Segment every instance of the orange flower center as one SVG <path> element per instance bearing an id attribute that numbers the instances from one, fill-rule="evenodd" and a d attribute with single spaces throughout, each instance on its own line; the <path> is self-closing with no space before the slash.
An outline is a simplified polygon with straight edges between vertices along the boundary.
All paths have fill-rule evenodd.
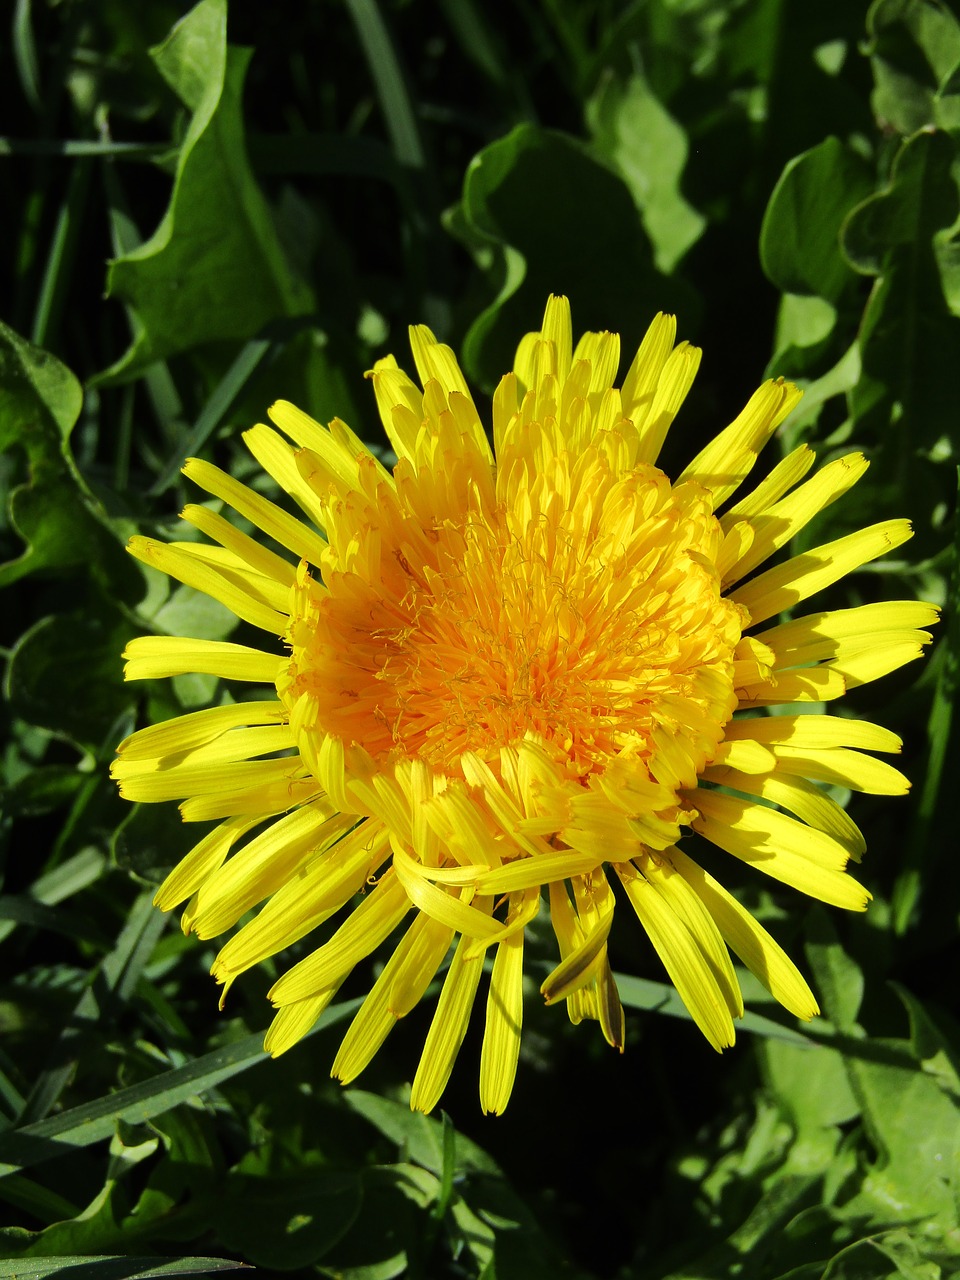
<path id="1" fill-rule="evenodd" d="M 368 497 L 358 492 L 331 505 L 331 551 L 322 586 L 302 574 L 292 611 L 290 687 L 283 694 L 290 704 L 308 694 L 312 732 L 337 736 L 380 759 L 420 758 L 437 771 L 457 775 L 459 755 L 468 750 L 493 763 L 501 746 L 516 744 L 532 731 L 573 777 L 585 777 L 622 752 L 651 761 L 657 730 L 686 740 L 697 767 L 711 754 L 734 708 L 732 654 L 741 632 L 736 609 L 722 598 L 714 564 L 722 535 L 702 490 L 691 483 L 673 488 L 657 468 L 643 465 L 618 477 L 595 450 L 574 457 L 562 452 L 528 480 L 529 473 L 498 474 L 496 503 L 465 495 L 462 511 L 438 512 L 428 529 L 417 511 L 416 476 L 407 463 L 398 463 L 396 491 L 383 484 Z"/>

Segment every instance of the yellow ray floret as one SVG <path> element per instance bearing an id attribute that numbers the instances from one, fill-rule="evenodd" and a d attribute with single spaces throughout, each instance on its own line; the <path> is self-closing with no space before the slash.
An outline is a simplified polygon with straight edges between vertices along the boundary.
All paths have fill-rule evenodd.
<path id="1" fill-rule="evenodd" d="M 490 435 L 453 351 L 422 324 L 409 330 L 416 380 L 388 355 L 369 374 L 377 410 L 399 461 L 390 473 L 339 418 L 324 426 L 282 399 L 243 439 L 283 495 L 275 503 L 205 461 L 189 459 L 183 473 L 209 495 L 181 513 L 202 540 L 132 539 L 135 557 L 219 602 L 263 634 L 262 646 L 159 635 L 132 638 L 125 651 L 127 680 L 206 674 L 239 683 L 215 705 L 136 732 L 122 742 L 112 771 L 124 797 L 141 802 L 179 801 L 183 820 L 215 822 L 161 884 L 155 900 L 205 940 L 235 929 L 212 964 L 225 993 L 244 971 L 308 939 L 307 948 L 269 990 L 277 1012 L 264 1043 L 274 1056 L 296 1045 L 379 944 L 390 952 L 335 1055 L 332 1074 L 346 1084 L 365 1068 L 400 1019 L 411 1016 L 436 983 L 441 990 L 412 1081 L 411 1106 L 429 1111 L 440 1099 L 466 1035 L 478 991 L 488 971 L 479 1076 L 481 1108 L 497 1115 L 508 1105 L 521 1054 L 526 929 L 547 909 L 558 954 L 540 992 L 623 1051 L 627 1027 L 608 950 L 627 903 L 649 942 L 648 961 L 663 967 L 707 1041 L 718 1051 L 731 1044 L 744 1005 L 730 955 L 736 955 L 793 1016 L 815 1016 L 816 998 L 780 946 L 713 874 L 725 854 L 806 895 L 848 910 L 865 910 L 870 895 L 845 869 L 866 850 L 862 834 L 826 786 L 893 796 L 907 791 L 907 777 L 873 753 L 899 753 L 900 739 L 880 724 L 802 711 L 897 669 L 921 654 L 938 611 L 928 603 L 879 601 L 786 619 L 781 614 L 908 539 L 908 521 L 889 520 L 763 567 L 866 471 L 856 452 L 813 472 L 814 452 L 801 445 L 743 493 L 758 456 L 801 395 L 784 379 L 768 380 L 672 483 L 657 462 L 699 367 L 700 350 L 676 339 L 676 319 L 658 314 L 619 382 L 620 337 L 608 331 L 574 336 L 567 299 L 550 297 L 540 329 L 525 336 L 493 396 Z M 691 830 L 702 838 L 706 869 L 685 848 Z"/>

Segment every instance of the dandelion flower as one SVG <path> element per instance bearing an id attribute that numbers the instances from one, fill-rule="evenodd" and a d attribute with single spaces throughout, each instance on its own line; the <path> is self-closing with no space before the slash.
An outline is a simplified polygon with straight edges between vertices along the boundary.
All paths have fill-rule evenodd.
<path id="1" fill-rule="evenodd" d="M 210 541 L 161 542 L 138 536 L 129 545 L 135 557 L 213 598 L 266 635 L 262 647 L 158 635 L 132 639 L 125 653 L 128 680 L 205 672 L 261 691 L 139 731 L 122 743 L 112 772 L 130 801 L 180 801 L 184 821 L 217 823 L 166 878 L 155 900 L 166 911 L 186 902 L 182 928 L 208 940 L 243 922 L 218 953 L 212 972 L 226 988 L 246 970 L 326 925 L 320 943 L 274 983 L 267 1049 L 279 1055 L 309 1030 L 351 971 L 388 938 L 399 939 L 346 1033 L 332 1070 L 344 1084 L 357 1076 L 449 959 L 412 1088 L 411 1106 L 428 1111 L 438 1102 L 462 1043 L 488 955 L 492 957 L 479 1076 L 482 1109 L 501 1113 L 514 1085 L 521 1031 L 524 931 L 541 909 L 548 909 L 559 960 L 541 988 L 548 1004 L 565 1001 L 571 1020 L 596 1019 L 610 1045 L 623 1049 L 624 1017 L 606 947 L 615 912 L 635 914 L 695 1022 L 716 1050 L 731 1045 L 743 1007 L 731 951 L 792 1014 L 808 1020 L 818 1009 L 805 979 L 766 930 L 679 842 L 688 831 L 772 878 L 833 906 L 863 911 L 870 895 L 845 869 L 865 848 L 859 829 L 818 783 L 895 796 L 909 787 L 902 773 L 867 752 L 898 752 L 902 743 L 889 730 L 860 720 L 764 709 L 831 700 L 920 656 L 937 609 L 914 601 L 869 604 L 779 621 L 779 615 L 909 538 L 908 521 L 890 519 L 754 572 L 866 471 L 866 459 L 854 452 L 806 477 L 815 455 L 802 445 L 730 503 L 801 392 L 781 378 L 764 383 L 741 412 L 672 482 L 656 465 L 665 437 L 695 377 L 700 350 L 675 338 L 675 318 L 658 314 L 618 388 L 619 336 L 588 332 L 573 347 L 568 300 L 551 296 L 540 331 L 526 336 L 492 400 L 492 446 L 453 352 L 422 325 L 410 330 L 419 386 L 388 356 L 369 375 L 397 462 L 391 474 L 340 419 L 323 427 L 286 401 L 244 436 L 252 455 L 304 512 L 299 519 L 206 461 L 189 459 L 183 473 L 266 536 L 254 539 L 207 505 L 188 504 L 181 515 Z"/>

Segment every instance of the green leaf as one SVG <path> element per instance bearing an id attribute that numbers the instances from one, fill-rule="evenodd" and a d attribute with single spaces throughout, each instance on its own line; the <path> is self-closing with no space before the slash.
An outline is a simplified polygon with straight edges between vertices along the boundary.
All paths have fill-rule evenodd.
<path id="1" fill-rule="evenodd" d="M 705 230 L 706 219 L 683 198 L 680 185 L 688 153 L 687 135 L 654 94 L 643 75 L 635 73 L 624 83 L 608 73 L 586 105 L 587 120 L 597 148 L 622 176 L 642 216 L 645 228 L 655 249 L 658 269 L 669 273 Z"/>
<path id="2" fill-rule="evenodd" d="M 940 1076 L 924 1070 L 921 1063 L 901 1064 L 903 1041 L 872 1040 L 870 1055 L 848 1056 L 847 1067 L 877 1159 L 865 1177 L 859 1194 L 846 1209 L 848 1213 L 869 1217 L 878 1225 L 892 1226 L 904 1222 L 924 1222 L 927 1235 L 944 1240 L 957 1230 L 960 1182 L 960 1099 Z"/>
<path id="3" fill-rule="evenodd" d="M 226 46 L 226 0 L 203 0 L 176 25 L 152 56 L 162 76 L 192 114 L 178 157 L 172 197 L 159 227 L 147 242 L 111 262 L 106 291 L 132 308 L 137 321 L 133 345 L 98 381 L 129 380 L 152 362 L 216 339 L 249 340 L 274 319 L 307 314 L 315 305 L 310 289 L 292 273 L 273 225 L 270 210 L 254 178 L 245 153 L 241 90 L 252 51 Z"/>
<path id="4" fill-rule="evenodd" d="M 47 352 L 25 340 L 0 321 L 0 452 L 7 451 L 14 443 L 24 446 L 33 465 L 41 465 L 49 460 L 51 446 L 60 453 L 65 465 L 70 465 L 68 456 L 63 450 L 81 410 L 83 396 L 80 383 L 67 367 Z"/>
<path id="5" fill-rule="evenodd" d="M 785 293 L 815 295 L 835 303 L 856 277 L 840 249 L 840 232 L 847 214 L 873 190 L 871 170 L 861 156 L 832 136 L 815 147 L 792 159 L 786 166 L 772 194 L 765 213 L 760 236 L 760 259 L 767 277 Z"/>
<path id="6" fill-rule="evenodd" d="M 571 299 L 576 330 L 607 329 L 622 333 L 625 351 L 636 346 L 655 311 L 670 308 L 681 295 L 678 284 L 659 275 L 653 265 L 650 245 L 626 184 L 583 145 L 567 135 L 524 124 L 478 153 L 467 170 L 459 217 L 447 221 L 479 255 L 491 260 L 489 275 L 499 296 L 472 324 L 463 343 L 463 360 L 473 378 L 492 386 L 512 364 L 518 335 L 539 326 L 548 293 L 564 293 Z"/>
<path id="7" fill-rule="evenodd" d="M 799 1134 L 815 1137 L 827 1128 L 847 1123 L 859 1115 L 859 1106 L 851 1090 L 842 1054 L 837 1050 L 823 1046 L 809 1046 L 804 1049 L 768 1038 L 762 1045 L 761 1052 L 765 1078 L 782 1111 L 786 1114 Z"/>
<path id="8" fill-rule="evenodd" d="M 363 1173 L 364 1212 L 337 1243 L 322 1267 L 321 1274 L 340 1280 L 391 1280 L 395 1277 L 427 1274 L 424 1255 L 428 1250 L 422 1233 L 426 1222 L 424 1211 L 436 1196 L 436 1177 L 417 1166 L 408 1164 L 374 1166 Z"/>
<path id="9" fill-rule="evenodd" d="M 844 1249 L 833 1258 L 822 1273 L 822 1280 L 945 1280 L 945 1274 L 938 1263 L 926 1256 L 922 1243 L 906 1229 L 898 1228 L 857 1242 Z"/>
<path id="10" fill-rule="evenodd" d="M 119 614 L 99 614 L 81 613 L 44 617 L 20 638 L 11 655 L 6 678 L 6 692 L 13 712 L 28 722 L 96 750 L 121 715 L 133 702 L 131 691 L 123 682 L 120 653 L 134 630 Z"/>
<path id="11" fill-rule="evenodd" d="M 807 955 L 815 981 L 815 988 L 822 1004 L 825 1017 L 840 1031 L 856 1033 L 858 1016 L 863 997 L 864 981 L 861 969 L 851 957 L 846 954 L 838 938 L 832 919 L 822 908 L 815 908 L 809 916 Z"/>
<path id="12" fill-rule="evenodd" d="M 51 1111 L 74 1073 L 78 1059 L 88 1049 L 93 1028 L 98 1027 L 103 1032 L 130 998 L 167 922 L 166 918 L 153 907 L 150 893 L 145 893 L 135 902 L 115 944 L 99 965 L 95 975 L 80 997 L 50 1056 L 50 1063 L 36 1077 L 18 1118 L 20 1126 L 39 1121 Z"/>
<path id="13" fill-rule="evenodd" d="M 262 1033 L 256 1033 L 194 1060 L 185 1065 L 23 1128 L 0 1133 L 0 1176 L 67 1152 L 75 1147 L 84 1147 L 111 1136 L 118 1121 L 141 1122 L 163 1113 L 179 1103 L 210 1089 L 265 1059 Z M 350 1017 L 361 1001 L 353 1000 L 330 1006 L 317 1022 L 310 1035 Z"/>
<path id="14" fill-rule="evenodd" d="M 38 878 L 29 889 L 29 900 L 44 906 L 53 906 L 79 892 L 99 879 L 103 872 L 105 863 L 104 855 L 96 848 L 89 846 Z M 0 925 L 0 942 L 15 928 L 13 921 L 2 921 Z"/>
<path id="15" fill-rule="evenodd" d="M 5 812 L 11 816 L 34 816 L 51 811 L 70 801 L 84 785 L 85 779 L 75 768 L 64 765 L 40 765 L 27 772 L 14 784 L 1 792 Z"/>
<path id="16" fill-rule="evenodd" d="M 107 528 L 101 511 L 77 469 L 68 442 L 82 405 L 81 384 L 62 363 L 0 322 L 0 453 L 19 448 L 25 454 L 29 479 L 12 489 L 8 503 L 10 524 L 27 546 L 18 557 L 0 565 L 0 589 L 30 573 L 88 563 L 95 575 L 112 578 L 113 590 L 128 596 L 132 581 L 114 533 Z"/>
<path id="17" fill-rule="evenodd" d="M 930 875 L 942 850 L 948 847 L 948 831 L 953 829 L 952 807 L 947 796 L 950 773 L 948 761 L 956 759 L 960 722 L 954 711 L 960 686 L 960 486 L 958 482 L 957 501 L 954 513 L 953 561 L 945 608 L 946 635 L 941 640 L 939 673 L 927 724 L 928 755 L 925 762 L 915 818 L 907 839 L 893 896 L 894 929 L 901 935 L 914 923 L 922 896 L 939 891 L 936 881 Z M 937 838 L 939 827 L 945 828 L 945 841 Z"/>
<path id="18" fill-rule="evenodd" d="M 245 1263 L 230 1259 L 203 1257 L 166 1258 L 101 1255 L 64 1255 L 62 1256 L 0 1260 L 0 1280 L 44 1280 L 49 1276 L 61 1275 L 66 1280 L 147 1280 L 154 1277 L 190 1275 L 204 1275 L 245 1268 Z"/>
<path id="19" fill-rule="evenodd" d="M 900 134 L 909 135 L 934 121 L 934 100 L 939 84 L 960 62 L 960 25 L 948 6 L 936 0 L 875 0 L 867 16 L 868 43 L 866 50 L 870 57 L 875 83 L 872 104 L 877 120 L 884 125 L 892 125 Z"/>
<path id="20" fill-rule="evenodd" d="M 615 978 L 622 1002 L 625 1007 L 655 1012 L 672 1017 L 692 1021 L 691 1015 L 672 984 L 656 982 L 617 972 Z M 736 1029 L 763 1036 L 782 1040 L 806 1050 L 813 1046 L 809 1037 L 794 1029 L 750 1010 L 745 1010 L 744 1014 L 735 1024 Z"/>
<path id="21" fill-rule="evenodd" d="M 386 1098 L 356 1089 L 348 1089 L 343 1096 L 349 1107 L 367 1120 L 398 1146 L 404 1158 L 417 1163 L 438 1177 L 442 1176 L 445 1165 L 445 1132 L 443 1123 Z M 497 1173 L 497 1164 L 484 1150 L 461 1134 L 456 1135 L 457 1169 Z"/>
<path id="22" fill-rule="evenodd" d="M 859 337 L 864 374 L 851 398 L 856 418 L 870 412 L 883 424 L 902 419 L 905 428 L 890 434 L 890 445 L 896 445 L 904 462 L 917 451 L 955 439 L 956 419 L 954 357 L 960 338 L 960 319 L 951 315 L 945 301 L 934 246 L 935 233 L 954 226 L 960 207 L 953 168 L 956 161 L 956 144 L 945 132 L 917 134 L 901 145 L 887 187 L 865 201 L 849 215 L 843 229 L 844 252 L 859 271 L 880 276 L 863 317 Z"/>
<path id="23" fill-rule="evenodd" d="M 262 1167 L 256 1153 L 232 1171 L 213 1225 L 223 1245 L 256 1265 L 279 1270 L 292 1270 L 310 1266 L 328 1253 L 356 1222 L 363 1202 L 362 1178 L 359 1173 L 314 1168 L 300 1176 L 286 1176 Z"/>
<path id="24" fill-rule="evenodd" d="M 177 808 L 171 805 L 134 804 L 115 830 L 112 840 L 111 850 L 117 864 L 145 883 L 156 887 L 168 871 L 194 847 L 206 832 L 207 827 L 183 823 Z"/>

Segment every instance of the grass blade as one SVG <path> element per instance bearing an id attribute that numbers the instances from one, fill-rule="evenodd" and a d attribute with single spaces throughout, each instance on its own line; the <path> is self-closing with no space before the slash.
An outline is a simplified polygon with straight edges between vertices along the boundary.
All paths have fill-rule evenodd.
<path id="1" fill-rule="evenodd" d="M 617 972 L 614 976 L 624 1006 L 689 1020 L 691 1016 L 676 991 L 671 985 L 638 978 Z M 789 1043 L 809 1047 L 811 1042 L 806 1035 L 760 1014 L 746 1010 L 742 1018 L 735 1022 L 736 1029 L 769 1038 L 783 1040 Z"/>
<path id="2" fill-rule="evenodd" d="M 187 1099 L 198 1095 L 264 1060 L 263 1033 L 256 1032 L 230 1045 L 215 1050 L 180 1067 L 38 1122 L 0 1134 L 0 1177 L 111 1136 L 118 1120 L 139 1123 L 165 1112 Z M 360 999 L 330 1006 L 310 1034 L 347 1019 L 360 1004 Z"/>
<path id="3" fill-rule="evenodd" d="M 191 431 L 168 461 L 160 475 L 149 491 L 151 496 L 157 496 L 175 483 L 185 458 L 198 454 L 274 345 L 270 339 L 257 338 L 249 341 L 244 345 L 210 397 Z"/>
<path id="4" fill-rule="evenodd" d="M 241 1262 L 229 1259 L 203 1257 L 179 1258 L 143 1257 L 126 1257 L 115 1255 L 66 1255 L 0 1260 L 0 1280 L 44 1280 L 49 1276 L 60 1275 L 66 1280 L 126 1280 L 133 1277 L 139 1278 L 209 1274 L 236 1269 L 254 1270 Z"/>

